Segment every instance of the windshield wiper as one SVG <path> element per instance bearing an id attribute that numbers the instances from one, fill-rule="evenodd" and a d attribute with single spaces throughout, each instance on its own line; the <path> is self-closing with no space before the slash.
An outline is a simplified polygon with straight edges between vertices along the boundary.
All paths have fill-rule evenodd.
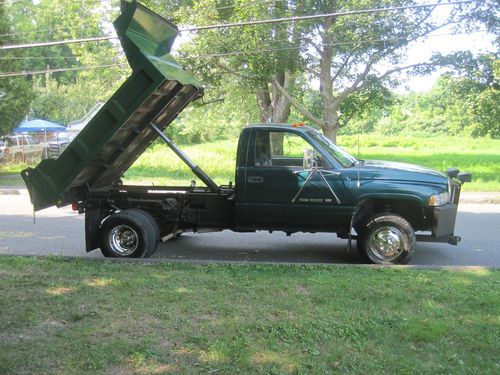
<path id="1" fill-rule="evenodd" d="M 357 159 L 348 164 L 345 168 L 350 168 L 354 166 L 359 166 L 364 164 L 365 162 L 365 160 L 361 159 Z"/>
<path id="2" fill-rule="evenodd" d="M 345 168 L 350 168 L 357 165 L 358 161 L 359 160 L 355 160 L 353 161 L 346 166 Z"/>

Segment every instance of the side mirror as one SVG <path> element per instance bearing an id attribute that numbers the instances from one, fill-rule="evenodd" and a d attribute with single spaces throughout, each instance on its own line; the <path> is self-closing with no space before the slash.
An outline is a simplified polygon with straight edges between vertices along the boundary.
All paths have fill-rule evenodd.
<path id="1" fill-rule="evenodd" d="M 471 182 L 472 180 L 472 175 L 469 173 L 458 173 L 458 178 L 461 183 Z"/>
<path id="2" fill-rule="evenodd" d="M 313 169 L 315 163 L 314 160 L 314 150 L 312 149 L 305 149 L 303 155 L 303 169 L 306 170 Z"/>
<path id="3" fill-rule="evenodd" d="M 449 168 L 446 173 L 450 178 L 456 178 L 459 172 L 459 169 L 455 168 Z"/>

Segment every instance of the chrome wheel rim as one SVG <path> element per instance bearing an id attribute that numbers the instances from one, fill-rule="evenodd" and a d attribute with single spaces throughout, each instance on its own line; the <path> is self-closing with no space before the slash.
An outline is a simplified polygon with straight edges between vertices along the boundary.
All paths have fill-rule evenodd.
<path id="1" fill-rule="evenodd" d="M 370 252 L 378 259 L 384 261 L 389 261 L 393 260 L 399 256 L 403 250 L 403 245 L 404 237 L 401 231 L 394 227 L 387 226 L 383 226 L 372 232 L 368 239 L 368 244 Z"/>
<path id="2" fill-rule="evenodd" d="M 134 229 L 129 226 L 125 225 L 118 225 L 112 229 L 109 235 L 109 243 L 112 251 L 121 256 L 127 256 L 133 254 L 137 250 L 139 242 L 139 237 L 137 233 Z"/>

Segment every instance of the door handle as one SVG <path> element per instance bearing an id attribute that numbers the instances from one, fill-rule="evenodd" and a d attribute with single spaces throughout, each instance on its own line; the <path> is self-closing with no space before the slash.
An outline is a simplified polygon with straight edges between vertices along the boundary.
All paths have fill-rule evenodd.
<path id="1" fill-rule="evenodd" d="M 248 183 L 263 183 L 264 180 L 263 177 L 259 176 L 249 176 L 247 180 Z"/>

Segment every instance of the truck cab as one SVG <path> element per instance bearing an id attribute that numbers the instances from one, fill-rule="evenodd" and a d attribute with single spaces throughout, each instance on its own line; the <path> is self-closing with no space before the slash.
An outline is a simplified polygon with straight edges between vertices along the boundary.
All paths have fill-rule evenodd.
<path id="1" fill-rule="evenodd" d="M 238 225 L 250 229 L 261 229 L 282 230 L 286 232 L 303 231 L 342 231 L 348 224 L 355 203 L 344 168 L 357 160 L 335 145 L 330 148 L 328 141 L 317 130 L 303 126 L 292 126 L 284 124 L 262 124 L 245 128 L 242 132 L 239 143 L 236 173 L 236 204 Z"/>

